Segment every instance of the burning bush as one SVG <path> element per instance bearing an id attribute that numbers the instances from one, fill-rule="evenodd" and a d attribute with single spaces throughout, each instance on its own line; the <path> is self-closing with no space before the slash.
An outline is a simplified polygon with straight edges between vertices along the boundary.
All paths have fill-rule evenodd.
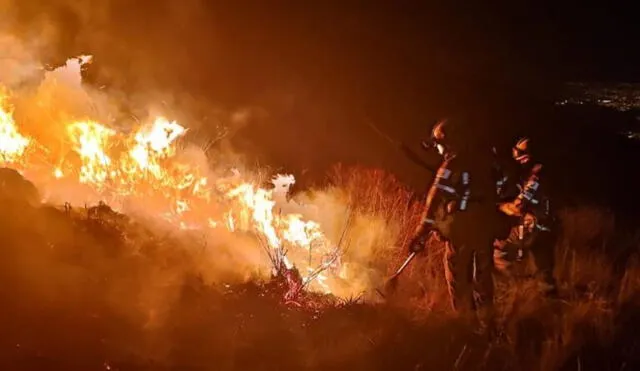
<path id="1" fill-rule="evenodd" d="M 150 366 L 146 362 L 153 361 L 153 367 L 205 367 L 213 363 L 231 368 L 255 366 L 248 354 L 260 354 L 260 362 L 269 362 L 267 368 L 289 369 L 337 367 L 346 362 L 352 368 L 368 368 L 383 365 L 404 368 L 427 364 L 462 369 L 550 369 L 581 363 L 585 369 L 634 363 L 632 330 L 638 305 L 637 266 L 631 261 L 621 283 L 606 271 L 605 257 L 595 252 L 590 255 L 573 253 L 584 250 L 571 244 L 587 236 L 578 232 L 598 220 L 593 210 L 576 210 L 563 214 L 565 233 L 556 255 L 568 257 L 559 263 L 556 274 L 561 284 L 562 300 L 550 300 L 541 295 L 534 279 L 516 282 L 499 304 L 504 333 L 501 339 L 474 338 L 462 320 L 438 311 L 446 307 L 446 291 L 441 280 L 441 259 L 430 257 L 441 253 L 431 251 L 413 265 L 400 284 L 405 295 L 394 299 L 393 306 L 374 306 L 367 301 L 341 301 L 305 292 L 298 300 L 307 305 L 301 307 L 282 304 L 287 285 L 283 280 L 263 281 L 260 274 L 249 277 L 246 283 L 207 282 L 207 242 L 187 231 L 166 234 L 154 227 L 121 216 L 103 204 L 88 208 L 53 209 L 46 205 L 34 213 L 16 212 L 20 206 L 13 204 L 3 208 L 0 232 L 3 236 L 0 298 L 4 303 L 6 336 L 15 344 L 0 351 L 15 364 L 37 363 L 67 367 L 105 365 L 112 368 L 133 369 Z M 399 187 L 395 193 L 387 192 L 388 199 L 353 206 L 366 221 L 383 220 L 388 216 L 411 218 L 412 207 L 393 210 L 376 206 L 408 195 Z M 407 252 L 391 244 L 372 244 L 371 269 L 388 269 Z M 352 168 L 343 170 L 357 179 L 370 179 L 361 188 L 373 192 L 394 182 L 392 177 L 375 170 Z M 308 199 L 338 191 L 343 186 L 335 180 L 323 193 L 316 191 Z M 402 231 L 388 238 L 402 240 Z M 605 217 L 594 225 L 606 226 Z M 341 193 L 346 198 L 350 188 L 343 188 Z M 56 334 L 65 329 L 63 340 Z"/>
<path id="2" fill-rule="evenodd" d="M 4 199 L 0 233 L 3 237 L 0 273 L 0 295 L 5 313 L 0 351 L 15 363 L 26 360 L 58 360 L 57 367 L 114 368 L 113 364 L 140 363 L 145 359 L 176 368 L 205 368 L 215 364 L 227 368 L 253 368 L 267 364 L 279 369 L 374 368 L 418 369 L 427 364 L 437 368 L 496 369 L 554 368 L 598 353 L 583 351 L 588 346 L 603 348 L 613 361 L 593 364 L 608 366 L 631 362 L 636 341 L 627 330 L 639 320 L 631 315 L 638 306 L 638 268 L 635 256 L 623 276 L 610 269 L 607 254 L 591 245 L 610 241 L 615 227 L 608 214 L 592 209 L 565 210 L 562 215 L 563 237 L 555 250 L 562 300 L 543 298 L 534 278 L 514 282 L 497 304 L 504 334 L 499 340 L 473 338 L 463 320 L 446 315 L 447 303 L 442 268 L 442 249 L 434 245 L 404 274 L 395 307 L 370 305 L 378 299 L 374 290 L 406 254 L 404 247 L 420 218 L 421 205 L 401 183 L 381 170 L 335 167 L 326 187 L 290 197 L 289 190 L 295 179 L 287 175 L 265 176 L 233 162 L 213 169 L 206 157 L 225 155 L 212 151 L 206 153 L 184 141 L 188 128 L 166 117 L 153 115 L 117 125 L 109 117 L 122 117 L 112 97 L 81 85 L 80 67 L 90 59 L 82 57 L 44 75 L 42 82 L 20 77 L 20 89 L 0 90 L 0 193 Z M 286 291 L 286 299 L 303 299 L 312 304 L 295 308 L 281 305 Z M 637 236 L 624 243 L 637 248 Z M 63 211 L 51 206 L 68 201 Z M 14 78 L 0 81 L 15 87 Z M 260 186 L 270 182 L 274 188 Z"/>
<path id="3" fill-rule="evenodd" d="M 220 271 L 226 280 L 230 271 L 235 271 L 235 280 L 244 280 L 258 272 L 263 278 L 295 268 L 300 274 L 300 288 L 309 291 L 332 294 L 344 298 L 369 294 L 383 279 L 383 263 L 375 254 L 392 255 L 408 223 L 403 212 L 386 215 L 379 213 L 380 208 L 391 211 L 402 206 L 378 198 L 378 204 L 365 205 L 363 197 L 344 185 L 316 191 L 291 199 L 288 192 L 295 179 L 287 174 L 264 178 L 259 171 L 226 171 L 222 168 L 213 168 L 204 158 L 222 154 L 212 151 L 205 155 L 184 139 L 188 128 L 161 116 L 129 122 L 129 129 L 99 121 L 113 108 L 107 94 L 83 86 L 79 70 L 92 58 L 81 57 L 69 60 L 65 66 L 46 72 L 41 83 L 32 89 L 6 90 L 1 94 L 0 123 L 0 159 L 3 165 L 22 172 L 42 190 L 44 201 L 55 204 L 66 202 L 75 207 L 104 201 L 115 210 L 168 229 L 177 228 L 187 234 L 199 233 L 207 241 L 209 260 L 201 266 L 209 280 L 220 281 Z M 45 129 L 33 123 L 40 118 L 50 125 Z M 401 199 L 392 202 L 407 204 L 409 193 L 404 192 Z M 261 185 L 270 182 L 275 186 L 270 188 Z M 227 261 L 231 264 L 221 264 L 218 260 Z"/>

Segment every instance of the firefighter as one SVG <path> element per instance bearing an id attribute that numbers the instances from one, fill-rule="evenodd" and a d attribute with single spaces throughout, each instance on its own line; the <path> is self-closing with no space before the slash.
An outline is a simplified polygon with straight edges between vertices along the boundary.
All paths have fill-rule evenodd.
<path id="1" fill-rule="evenodd" d="M 424 250 L 426 241 L 432 232 L 445 246 L 444 267 L 446 280 L 453 310 L 458 311 L 475 308 L 481 325 L 485 325 L 492 308 L 493 294 L 492 267 L 492 244 L 495 234 L 496 205 L 495 196 L 495 184 L 491 177 L 491 153 L 489 149 L 482 148 L 479 141 L 472 138 L 463 138 L 460 128 L 453 125 L 446 121 L 441 121 L 432 130 L 431 141 L 422 145 L 436 150 L 442 158 L 442 162 L 437 171 L 435 179 L 429 190 L 426 198 L 422 221 L 409 245 L 410 252 L 419 252 Z"/>
<path id="2" fill-rule="evenodd" d="M 494 243 L 494 265 L 498 274 L 504 276 L 528 275 L 532 269 L 537 270 L 542 277 L 548 292 L 553 294 L 556 290 L 556 284 L 553 275 L 554 249 L 557 230 L 557 223 L 550 207 L 550 202 L 544 182 L 543 165 L 533 160 L 531 153 L 529 138 L 521 138 L 512 149 L 512 156 L 517 166 L 517 173 L 513 180 L 518 185 L 518 191 L 513 194 L 505 196 L 510 200 L 501 204 L 500 210 L 514 221 L 508 236 Z M 529 263 L 534 263 L 534 269 Z"/>

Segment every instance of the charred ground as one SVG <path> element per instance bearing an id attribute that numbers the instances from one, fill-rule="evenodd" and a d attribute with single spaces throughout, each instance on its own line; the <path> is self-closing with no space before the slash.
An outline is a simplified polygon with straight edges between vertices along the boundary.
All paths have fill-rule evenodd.
<path id="1" fill-rule="evenodd" d="M 397 296 L 384 304 L 317 296 L 301 298 L 298 305 L 283 303 L 281 286 L 276 282 L 251 281 L 244 284 L 207 283 L 191 269 L 198 259 L 192 250 L 201 248 L 195 239 L 191 245 L 169 234 L 161 234 L 112 211 L 105 205 L 88 209 L 67 209 L 48 206 L 30 206 L 14 193 L 2 199 L 0 281 L 1 318 L 0 361 L 4 369 L 19 370 L 53 369 L 158 370 L 255 369 L 494 369 L 632 369 L 640 364 L 635 348 L 640 344 L 634 329 L 639 322 L 640 266 L 635 256 L 627 261 L 624 274 L 614 275 L 603 249 L 593 249 L 593 243 L 607 243 L 616 229 L 608 215 L 591 208 L 563 212 L 563 237 L 556 250 L 559 261 L 556 274 L 561 284 L 561 299 L 546 299 L 539 294 L 535 278 L 523 280 L 501 296 L 498 309 L 503 330 L 499 337 L 491 339 L 473 334 L 464 315 L 458 318 L 449 313 L 440 271 L 441 251 L 436 246 L 416 263 L 402 279 Z M 410 204 L 410 193 L 384 172 L 362 169 L 336 170 L 330 180 L 350 191 L 359 212 L 380 213 L 389 218 L 404 218 L 410 230 L 418 206 Z M 392 256 L 378 256 L 379 263 L 392 269 L 403 253 Z"/>

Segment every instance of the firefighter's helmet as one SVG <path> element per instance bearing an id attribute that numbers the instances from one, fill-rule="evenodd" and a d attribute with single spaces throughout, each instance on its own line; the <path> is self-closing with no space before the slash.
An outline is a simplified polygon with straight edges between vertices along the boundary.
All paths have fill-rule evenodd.
<path id="1" fill-rule="evenodd" d="M 524 163 L 529 161 L 531 156 L 530 153 L 530 144 L 529 146 L 530 138 L 525 137 L 518 140 L 514 146 L 512 150 L 513 158 L 520 163 Z"/>
<path id="2" fill-rule="evenodd" d="M 452 148 L 457 148 L 459 145 L 459 139 L 457 133 L 457 128 L 453 125 L 447 120 L 441 120 L 435 124 L 431 131 L 431 138 L 432 146 L 437 149 L 440 154 L 443 155 L 450 152 Z"/>
<path id="3" fill-rule="evenodd" d="M 436 141 L 444 141 L 446 134 L 445 128 L 446 126 L 448 130 L 447 124 L 447 120 L 441 120 L 432 128 L 431 137 Z"/>

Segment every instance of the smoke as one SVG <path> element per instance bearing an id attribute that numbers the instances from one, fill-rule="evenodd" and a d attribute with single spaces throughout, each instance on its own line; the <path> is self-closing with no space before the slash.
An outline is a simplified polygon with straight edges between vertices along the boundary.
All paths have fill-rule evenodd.
<path id="1" fill-rule="evenodd" d="M 48 202 L 59 205 L 70 201 L 76 209 L 82 210 L 85 204 L 94 205 L 102 199 L 117 210 L 124 211 L 151 227 L 153 234 L 169 234 L 175 238 L 170 247 L 160 240 L 154 242 L 161 246 L 153 254 L 153 260 L 133 275 L 124 271 L 108 284 L 107 295 L 113 309 L 151 324 L 160 321 L 178 295 L 181 286 L 187 276 L 200 274 L 208 283 L 239 282 L 266 276 L 264 272 L 269 272 L 269 263 L 253 237 L 229 233 L 221 228 L 203 234 L 176 231 L 176 225 L 158 220 L 153 198 L 137 197 L 105 199 L 105 195 L 74 180 L 51 181 L 51 169 L 73 152 L 72 145 L 67 138 L 68 124 L 75 121 L 92 120 L 125 132 L 159 114 L 184 118 L 188 122 L 189 110 L 201 103 L 191 102 L 178 110 L 175 98 L 170 94 L 140 92 L 132 102 L 123 102 L 124 95 L 99 89 L 83 82 L 82 72 L 92 61 L 87 57 L 70 58 L 63 66 L 48 71 L 38 59 L 40 52 L 36 43 L 29 43 L 12 34 L 0 32 L 0 84 L 8 89 L 12 114 L 21 134 L 26 135 L 47 150 L 38 168 L 25 168 L 26 177 L 35 183 Z M 24 272 L 36 270 L 48 272 L 48 280 L 42 281 L 36 277 L 27 277 L 35 292 L 46 297 L 64 289 L 72 297 L 83 294 L 83 283 L 97 272 L 82 264 L 71 267 L 55 257 L 39 254 L 24 257 Z M 229 176 L 227 168 L 212 168 L 209 158 L 201 144 L 185 143 L 176 157 L 176 161 L 201 170 L 204 176 L 214 179 Z M 217 108 L 212 110 L 221 130 L 234 125 L 246 125 L 252 113 L 250 109 L 227 112 Z M 127 263 L 111 261 L 106 257 L 91 253 L 97 242 L 82 238 L 75 243 L 82 246 L 91 257 L 82 263 L 96 264 L 107 270 L 124 270 Z M 34 229 L 44 229 L 49 237 L 64 235 L 71 239 L 72 232 L 51 227 L 58 221 L 47 219 Z M 218 158 L 238 158 L 237 154 L 220 152 Z M 133 245 L 131 253 L 147 254 L 139 246 Z M 128 120 L 123 120 L 133 104 L 138 105 Z M 224 140 L 228 134 L 222 134 L 214 140 Z M 214 216 L 218 210 L 209 210 Z M 152 103 L 159 96 L 164 97 Z"/>
<path id="2" fill-rule="evenodd" d="M 0 80 L 6 85 L 11 88 L 15 88 L 28 81 L 41 75 L 43 71 L 40 65 L 36 63 L 33 55 L 30 49 L 20 42 L 12 35 L 0 33 L 0 66 L 2 67 L 0 71 Z"/>
<path id="3" fill-rule="evenodd" d="M 383 283 L 385 267 L 380 265 L 380 261 L 386 261 L 391 252 L 395 249 L 400 227 L 399 223 L 387 222 L 381 216 L 362 212 L 353 209 L 353 204 L 345 190 L 333 186 L 322 189 L 311 189 L 295 196 L 293 200 L 286 200 L 285 195 L 294 181 L 293 177 L 280 177 L 274 180 L 276 208 L 286 214 L 300 214 L 306 219 L 318 222 L 322 227 L 322 231 L 330 240 L 339 245 L 341 251 L 340 264 L 336 273 L 340 278 L 332 286 L 332 292 L 336 295 L 343 297 L 352 297 L 363 296 L 369 299 L 375 299 L 372 289 L 378 287 Z"/>
<path id="4" fill-rule="evenodd" d="M 177 228 L 178 222 L 158 218 L 167 197 L 158 199 L 145 194 L 134 197 L 110 197 L 76 181 L 50 181 L 50 174 L 35 168 L 27 171 L 27 177 L 36 184 L 47 201 L 53 204 L 71 202 L 80 213 L 85 204 L 94 205 L 101 200 L 132 217 L 135 223 L 122 226 L 129 234 L 124 251 L 113 258 L 108 250 L 116 247 L 86 235 L 76 236 L 73 228 L 56 218 L 43 218 L 35 227 L 42 235 L 59 241 L 58 245 L 72 245 L 81 258 L 75 260 L 56 254 L 20 254 L 20 274 L 34 295 L 45 300 L 65 292 L 62 307 L 102 294 L 110 309 L 150 330 L 162 327 L 174 304 L 180 297 L 184 281 L 198 275 L 206 284 L 230 284 L 268 278 L 272 266 L 253 233 L 232 232 L 225 228 Z M 220 107 L 186 94 L 177 94 L 158 89 L 148 80 L 147 57 L 141 57 L 129 68 L 139 70 L 142 76 L 129 91 L 121 80 L 106 88 L 86 83 L 81 76 L 96 68 L 102 77 L 115 74 L 109 67 L 102 71 L 99 57 L 90 60 L 80 54 L 55 69 L 46 69 L 40 58 L 50 53 L 50 43 L 58 46 L 64 33 L 50 16 L 36 22 L 43 31 L 29 33 L 36 39 L 26 39 L 13 33 L 0 33 L 0 84 L 10 89 L 14 118 L 23 134 L 32 138 L 50 151 L 42 165 L 46 169 L 57 166 L 73 152 L 72 144 L 65 139 L 68 124 L 73 121 L 93 120 L 126 133 L 160 114 L 187 126 L 187 136 L 174 160 L 199 171 L 201 175 L 218 183 L 246 181 L 263 184 L 265 178 L 245 163 L 243 154 L 237 153 L 229 140 L 238 130 L 268 114 L 259 107 Z M 273 199 L 275 212 L 285 215 L 300 215 L 302 219 L 316 222 L 325 236 L 341 253 L 338 263 L 326 270 L 333 277 L 331 291 L 341 297 L 356 296 L 380 284 L 383 270 L 376 262 L 394 246 L 398 228 L 375 216 L 353 213 L 348 196 L 340 189 L 311 190 L 289 201 L 287 195 L 293 178 L 279 178 L 274 185 Z M 140 50 L 136 40 L 119 39 L 125 46 L 115 47 L 113 35 L 102 34 L 98 29 L 109 22 L 116 0 L 99 6 L 94 13 L 84 2 L 68 1 L 64 5 L 74 13 L 83 34 L 77 42 L 95 41 L 97 49 L 111 47 L 116 55 Z M 194 1 L 178 6 L 174 1 L 156 5 L 172 17 L 163 22 L 164 33 L 190 18 L 200 2 Z M 219 224 L 223 224 L 227 204 L 212 202 L 193 211 L 192 218 L 201 223 L 212 217 Z M 323 262 L 307 250 L 289 250 L 288 256 L 295 261 L 308 261 L 310 266 L 320 266 Z M 101 293 L 89 292 L 89 284 L 95 277 L 110 277 L 101 284 Z M 169 64 L 180 67 L 169 72 L 178 77 L 189 68 L 177 58 Z M 24 17 L 30 9 L 12 13 Z M 43 275 L 30 276 L 27 272 L 39 272 Z M 149 69 L 161 68 L 150 62 Z M 234 175 L 230 168 L 236 169 L 240 175 Z"/>
<path id="5" fill-rule="evenodd" d="M 279 211 L 285 214 L 296 214 L 303 215 L 304 219 L 316 221 L 322 226 L 322 230 L 331 240 L 338 244 L 343 253 L 342 258 L 346 265 L 355 264 L 360 267 L 347 270 L 358 275 L 350 276 L 346 275 L 347 269 L 343 268 L 346 273 L 342 276 L 349 286 L 346 295 L 338 294 L 342 296 L 355 295 L 374 287 L 380 277 L 375 270 L 370 270 L 373 256 L 386 248 L 392 248 L 396 241 L 397 231 L 394 227 L 376 215 L 366 214 L 353 209 L 353 203 L 346 191 L 335 186 L 319 189 L 310 189 L 305 192 L 298 194 L 291 200 L 287 199 L 287 195 L 295 180 L 293 176 L 283 176 L 279 175 L 273 180 L 274 188 L 274 200 Z"/>

